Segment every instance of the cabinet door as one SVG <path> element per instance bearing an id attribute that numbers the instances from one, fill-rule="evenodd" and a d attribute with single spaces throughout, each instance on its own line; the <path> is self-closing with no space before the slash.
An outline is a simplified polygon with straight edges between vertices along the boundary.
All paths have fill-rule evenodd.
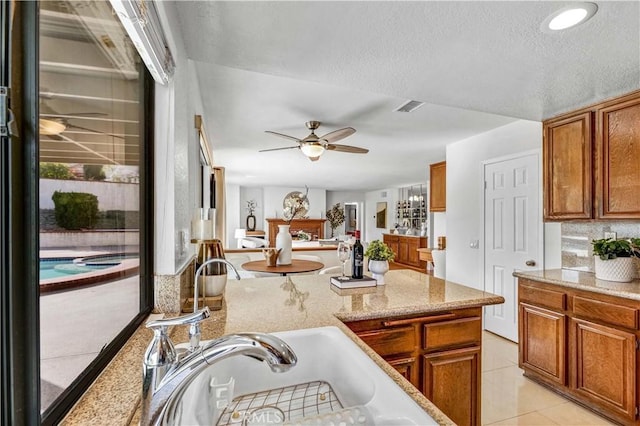
<path id="1" fill-rule="evenodd" d="M 419 247 L 419 242 L 418 238 L 413 238 L 408 240 L 407 249 L 408 250 L 407 257 L 407 263 L 413 266 L 420 266 L 419 254 L 417 250 Z"/>
<path id="2" fill-rule="evenodd" d="M 556 121 L 545 123 L 543 136 L 544 198 L 544 220 L 587 219 L 592 218 L 592 112 L 587 112 L 582 114 Z"/>
<path id="3" fill-rule="evenodd" d="M 566 316 L 562 314 L 535 306 L 520 303 L 519 314 L 519 362 L 521 368 L 526 368 L 545 378 L 562 385 L 566 385 Z"/>
<path id="4" fill-rule="evenodd" d="M 572 368 L 571 387 L 588 402 L 601 407 L 623 418 L 631 420 L 635 419 L 636 383 L 637 370 L 636 365 L 636 340 L 633 334 L 578 319 L 572 319 L 572 345 L 571 354 L 575 364 Z"/>
<path id="5" fill-rule="evenodd" d="M 431 401 L 457 425 L 476 425 L 480 423 L 480 346 L 437 353 L 423 356 L 423 393 Z"/>
<path id="6" fill-rule="evenodd" d="M 402 263 L 408 263 L 409 255 L 409 244 L 406 238 L 402 238 L 399 242 L 399 246 L 398 257 L 397 262 Z"/>
<path id="7" fill-rule="evenodd" d="M 446 211 L 446 162 L 442 162 L 438 163 L 430 164 L 430 183 L 429 206 L 429 211 L 434 212 L 442 212 Z"/>
<path id="8" fill-rule="evenodd" d="M 403 358 L 387 359 L 385 360 L 393 367 L 410 382 L 417 388 L 420 390 L 420 382 L 418 379 L 418 366 L 416 358 L 412 357 Z"/>
<path id="9" fill-rule="evenodd" d="M 399 261 L 399 246 L 398 242 L 399 240 L 399 236 L 395 235 L 393 235 L 383 234 L 383 242 L 388 245 L 391 250 L 395 253 L 396 257 L 395 256 L 395 261 Z"/>
<path id="10" fill-rule="evenodd" d="M 596 185 L 598 218 L 629 219 L 640 219 L 640 163 L 638 159 L 640 155 L 640 97 L 639 97 L 599 110 L 599 119 L 597 151 L 599 161 Z"/>

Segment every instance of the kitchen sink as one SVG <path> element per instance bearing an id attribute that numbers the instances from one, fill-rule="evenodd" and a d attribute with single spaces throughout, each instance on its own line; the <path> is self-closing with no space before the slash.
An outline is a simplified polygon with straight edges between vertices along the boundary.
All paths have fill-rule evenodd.
<path id="1" fill-rule="evenodd" d="M 246 356 L 231 357 L 218 362 L 204 370 L 185 391 L 178 412 L 179 424 L 192 425 L 316 424 L 416 425 L 438 424 L 419 406 L 347 336 L 338 327 L 323 327 L 318 328 L 272 333 L 289 344 L 299 359 L 295 367 L 284 373 L 274 373 L 263 363 Z"/>

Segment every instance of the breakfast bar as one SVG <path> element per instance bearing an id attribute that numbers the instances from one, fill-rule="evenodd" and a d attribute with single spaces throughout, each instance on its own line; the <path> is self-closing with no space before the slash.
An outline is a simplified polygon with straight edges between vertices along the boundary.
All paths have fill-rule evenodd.
<path id="1" fill-rule="evenodd" d="M 330 286 L 328 275 L 300 275 L 292 286 L 283 286 L 280 277 L 246 279 L 228 282 L 222 309 L 211 313 L 212 317 L 202 323 L 202 339 L 212 339 L 227 334 L 247 331 L 274 332 L 329 326 L 337 327 L 358 346 L 431 417 L 439 424 L 466 423 L 480 424 L 480 385 L 479 362 L 482 306 L 503 303 L 502 297 L 408 270 L 395 270 L 387 273 L 385 286 L 343 290 Z M 151 332 L 142 326 L 64 420 L 64 425 L 82 425 L 95 421 L 99 424 L 138 424 L 137 410 L 141 389 L 140 364 L 143 353 L 151 338 Z M 439 390 L 446 384 L 429 377 L 429 373 L 437 372 L 441 365 L 456 365 L 455 356 L 477 368 L 467 388 L 472 385 L 473 398 L 468 408 L 475 410 L 464 423 L 454 417 L 460 413 L 447 411 L 452 408 Z M 177 343 L 188 341 L 187 327 L 173 327 L 172 340 Z M 429 383 L 428 389 L 419 390 L 418 377 L 425 383 Z M 450 396 L 459 391 L 457 383 L 447 390 Z M 407 359 L 414 363 L 407 368 Z"/>

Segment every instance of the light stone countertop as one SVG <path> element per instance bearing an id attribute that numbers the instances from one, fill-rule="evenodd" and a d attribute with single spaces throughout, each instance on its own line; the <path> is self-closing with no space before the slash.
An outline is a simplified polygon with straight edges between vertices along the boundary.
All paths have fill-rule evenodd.
<path id="1" fill-rule="evenodd" d="M 567 269 L 549 269 L 551 270 L 529 271 L 525 272 L 523 271 L 513 272 L 514 276 L 567 287 L 636 300 L 640 301 L 640 280 L 636 279 L 631 282 L 625 283 L 596 279 L 594 273 Z"/>
<path id="2" fill-rule="evenodd" d="M 293 285 L 286 285 L 283 276 L 228 281 L 222 310 L 212 312 L 212 318 L 202 323 L 202 339 L 212 339 L 226 334 L 244 331 L 275 332 L 334 325 L 338 327 L 357 344 L 404 390 L 430 415 L 440 424 L 453 424 L 450 420 L 402 376 L 358 338 L 342 321 L 348 321 L 396 316 L 425 314 L 431 312 L 504 303 L 502 297 L 409 270 L 392 270 L 385 275 L 386 285 L 367 288 L 341 290 L 329 285 L 329 275 L 291 275 Z M 122 425 L 137 424 L 138 418 L 137 408 L 141 391 L 141 360 L 151 333 L 142 326 L 64 420 L 62 425 Z M 187 341 L 187 327 L 176 327 L 171 336 L 175 343 Z"/>

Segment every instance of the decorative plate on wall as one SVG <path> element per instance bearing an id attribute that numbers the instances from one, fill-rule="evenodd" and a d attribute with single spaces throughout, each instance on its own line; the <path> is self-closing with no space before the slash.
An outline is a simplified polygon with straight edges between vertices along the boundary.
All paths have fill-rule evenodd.
<path id="1" fill-rule="evenodd" d="M 293 191 L 286 195 L 283 201 L 283 215 L 286 220 L 291 220 L 293 215 L 295 214 L 294 218 L 304 218 L 309 210 L 309 202 L 307 197 L 304 193 L 297 191 Z"/>

